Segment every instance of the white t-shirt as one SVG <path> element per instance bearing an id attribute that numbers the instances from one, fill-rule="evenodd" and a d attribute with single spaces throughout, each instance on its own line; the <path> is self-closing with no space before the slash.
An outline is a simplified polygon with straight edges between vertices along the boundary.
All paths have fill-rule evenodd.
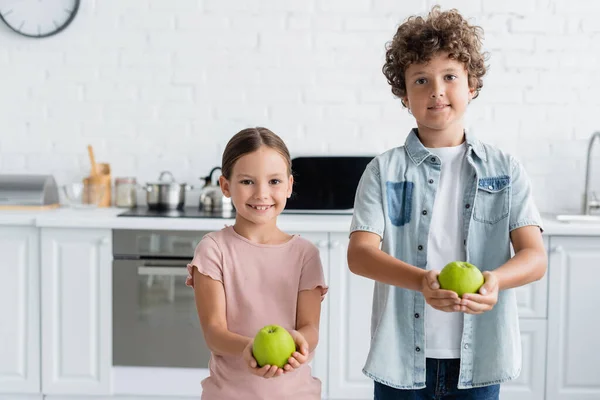
<path id="1" fill-rule="evenodd" d="M 456 147 L 434 148 L 427 148 L 430 152 L 438 156 L 442 163 L 441 172 L 433 207 L 431 224 L 428 239 L 427 266 L 428 270 L 434 269 L 441 270 L 448 262 L 460 260 L 464 261 L 466 256 L 463 244 L 462 222 L 464 189 L 466 166 L 466 142 Z M 460 349 L 463 326 L 463 312 L 446 312 L 437 310 L 426 304 L 425 313 L 426 357 L 439 359 L 460 358 Z"/>

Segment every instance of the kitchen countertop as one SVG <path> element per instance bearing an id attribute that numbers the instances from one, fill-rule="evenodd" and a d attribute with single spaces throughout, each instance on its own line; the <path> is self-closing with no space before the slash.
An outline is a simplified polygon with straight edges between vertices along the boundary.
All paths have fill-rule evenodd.
<path id="1" fill-rule="evenodd" d="M 0 211 L 0 225 L 30 225 L 47 228 L 93 228 L 171 230 L 217 230 L 234 223 L 234 218 L 182 218 L 154 217 L 117 217 L 127 209 L 114 208 L 78 209 L 63 207 L 57 209 L 40 212 L 12 211 Z M 349 230 L 352 215 L 287 214 L 283 214 L 278 219 L 278 224 L 281 229 L 289 231 L 306 232 L 343 232 Z"/>
<path id="2" fill-rule="evenodd" d="M 62 207 L 57 209 L 42 211 L 0 211 L 0 225 L 48 227 L 57 228 L 92 228 L 125 229 L 178 230 L 218 230 L 234 222 L 233 218 L 185 218 L 117 217 L 122 213 L 128 210 L 117 208 L 102 208 L 86 210 Z M 278 223 L 281 229 L 288 231 L 305 232 L 345 232 L 349 230 L 352 215 L 291 214 L 282 214 L 278 219 Z M 549 214 L 543 214 L 543 221 L 545 230 L 544 235 L 600 236 L 600 223 L 566 223 L 555 220 L 554 216 Z"/>

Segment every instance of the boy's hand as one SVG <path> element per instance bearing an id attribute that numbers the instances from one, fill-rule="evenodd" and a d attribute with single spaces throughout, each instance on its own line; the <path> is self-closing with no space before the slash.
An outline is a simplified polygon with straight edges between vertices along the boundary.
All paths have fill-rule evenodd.
<path id="1" fill-rule="evenodd" d="M 243 358 L 247 365 L 251 373 L 257 376 L 262 377 L 266 379 L 281 376 L 285 371 L 281 368 L 276 367 L 278 366 L 264 365 L 263 367 L 259 367 L 252 353 L 253 339 L 248 344 L 243 351 Z"/>
<path id="2" fill-rule="evenodd" d="M 498 290 L 499 288 L 497 279 L 494 273 L 489 271 L 483 271 L 484 280 L 484 284 L 479 290 L 479 294 L 463 294 L 461 305 L 461 311 L 470 314 L 481 314 L 492 309 L 498 301 Z"/>
<path id="3" fill-rule="evenodd" d="M 460 298 L 454 291 L 440 289 L 438 278 L 440 271 L 438 270 L 429 270 L 424 277 L 422 283 L 421 291 L 425 298 L 427 304 L 438 310 L 448 312 L 455 312 L 460 311 Z"/>
<path id="4" fill-rule="evenodd" d="M 307 362 L 309 355 L 309 347 L 308 343 L 304 337 L 301 333 L 295 330 L 289 330 L 290 333 L 296 344 L 297 351 L 294 352 L 288 360 L 288 364 L 284 365 L 284 370 L 286 373 L 292 371 L 301 367 L 301 365 Z"/>

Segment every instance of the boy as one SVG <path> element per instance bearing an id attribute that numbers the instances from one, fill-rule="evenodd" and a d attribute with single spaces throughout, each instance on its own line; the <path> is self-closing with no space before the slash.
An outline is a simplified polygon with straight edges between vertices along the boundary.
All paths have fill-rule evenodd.
<path id="1" fill-rule="evenodd" d="M 375 399 L 499 399 L 499 383 L 515 379 L 521 370 L 521 351 L 515 288 L 543 278 L 546 270 L 547 260 L 541 234 L 541 219 L 534 203 L 526 172 L 513 157 L 476 139 L 464 131 L 463 116 L 469 102 L 478 95 L 486 69 L 481 51 L 481 28 L 470 24 L 455 10 L 443 12 L 436 5 L 426 18 L 412 17 L 400 26 L 388 47 L 383 71 L 395 94 L 416 120 L 417 128 L 410 132 L 404 145 L 379 155 L 367 166 L 357 189 L 348 254 L 348 266 L 353 273 L 375 280 L 370 351 L 363 372 L 375 381 Z M 440 289 L 437 277 L 441 268 L 455 260 L 466 260 L 482 270 L 485 282 L 477 294 L 466 294 L 461 298 L 454 292 Z M 511 259 L 510 243 L 516 255 Z"/>

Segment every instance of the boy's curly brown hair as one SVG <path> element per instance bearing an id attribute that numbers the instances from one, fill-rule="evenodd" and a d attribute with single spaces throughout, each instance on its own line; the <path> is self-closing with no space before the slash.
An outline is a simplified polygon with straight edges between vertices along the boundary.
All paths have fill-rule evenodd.
<path id="1" fill-rule="evenodd" d="M 386 60 L 382 70 L 392 88 L 392 93 L 402 100 L 406 95 L 406 89 L 405 72 L 409 65 L 416 63 L 427 63 L 437 52 L 449 52 L 449 57 L 463 63 L 468 73 L 469 88 L 475 89 L 474 99 L 478 96 L 479 92 L 483 86 L 482 78 L 486 72 L 485 60 L 488 54 L 481 51 L 483 32 L 481 27 L 469 24 L 456 9 L 441 12 L 439 5 L 435 5 L 425 19 L 419 16 L 412 16 L 399 26 L 391 42 L 386 44 Z M 403 99 L 401 104 L 405 105 Z"/>

